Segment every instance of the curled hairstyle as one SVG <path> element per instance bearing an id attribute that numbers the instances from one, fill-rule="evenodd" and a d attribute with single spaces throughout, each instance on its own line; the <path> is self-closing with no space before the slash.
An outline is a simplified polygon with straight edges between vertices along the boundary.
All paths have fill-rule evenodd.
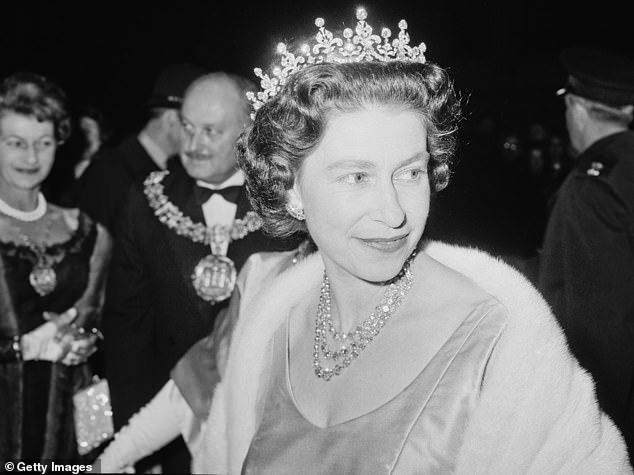
<path id="1" fill-rule="evenodd" d="M 286 210 L 286 192 L 293 187 L 295 178 L 305 157 L 317 147 L 325 131 L 328 119 L 334 113 L 356 111 L 372 105 L 382 105 L 403 107 L 421 114 L 427 129 L 427 143 L 430 156 L 428 169 L 432 190 L 439 191 L 447 186 L 450 175 L 450 167 L 455 147 L 457 126 L 460 116 L 460 105 L 447 72 L 437 65 L 393 61 L 311 65 L 292 74 L 285 87 L 258 110 L 252 128 L 242 136 L 237 145 L 238 163 L 245 172 L 247 188 L 252 205 L 264 220 L 264 230 L 274 236 L 283 237 L 307 230 L 305 223 L 292 218 Z"/>
<path id="2" fill-rule="evenodd" d="M 56 140 L 63 143 L 71 134 L 71 123 L 66 104 L 66 95 L 61 88 L 44 77 L 31 73 L 17 73 L 4 79 L 0 84 L 0 117 L 9 112 L 34 117 L 40 122 L 52 121 Z"/>

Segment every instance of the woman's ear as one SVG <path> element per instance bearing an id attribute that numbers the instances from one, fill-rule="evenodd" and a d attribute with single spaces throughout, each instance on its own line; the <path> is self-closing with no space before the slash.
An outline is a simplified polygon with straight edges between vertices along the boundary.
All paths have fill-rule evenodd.
<path id="1" fill-rule="evenodd" d="M 298 209 L 303 209 L 303 204 L 299 187 L 296 179 L 294 185 L 294 186 L 286 192 L 286 204 Z"/>
<path id="2" fill-rule="evenodd" d="M 301 221 L 305 219 L 304 208 L 299 187 L 296 179 L 294 186 L 286 192 L 286 209 L 290 215 L 296 219 Z"/>

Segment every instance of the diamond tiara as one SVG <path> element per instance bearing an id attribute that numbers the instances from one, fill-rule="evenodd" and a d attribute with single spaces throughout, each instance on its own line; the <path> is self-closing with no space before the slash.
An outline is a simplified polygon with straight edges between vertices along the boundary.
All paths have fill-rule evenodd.
<path id="1" fill-rule="evenodd" d="M 366 22 L 367 12 L 362 6 L 356 12 L 357 24 L 354 30 L 346 27 L 343 31 L 343 38 L 335 37 L 332 32 L 325 28 L 324 18 L 315 18 L 315 24 L 318 29 L 313 46 L 304 43 L 296 53 L 289 51 L 286 43 L 278 43 L 276 51 L 280 56 L 279 65 L 274 66 L 269 74 L 258 68 L 254 69 L 255 75 L 260 78 L 261 92 L 247 92 L 247 96 L 255 111 L 250 115 L 253 119 L 257 110 L 280 91 L 292 74 L 308 65 L 326 63 L 343 63 L 373 61 L 384 62 L 399 61 L 425 63 L 426 44 L 422 43 L 416 46 L 409 46 L 410 38 L 407 30 L 408 26 L 406 21 L 402 20 L 398 23 L 399 31 L 397 38 L 391 39 L 392 34 L 390 28 L 382 28 L 380 36 L 373 33 L 373 28 Z"/>

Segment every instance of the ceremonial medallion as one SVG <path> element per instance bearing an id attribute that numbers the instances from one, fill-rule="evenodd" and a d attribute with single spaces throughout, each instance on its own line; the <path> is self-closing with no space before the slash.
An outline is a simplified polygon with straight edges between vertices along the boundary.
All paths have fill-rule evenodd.
<path id="1" fill-rule="evenodd" d="M 233 261 L 227 257 L 215 254 L 210 254 L 201 259 L 195 267 L 191 276 L 193 286 L 198 296 L 204 300 L 213 304 L 226 300 L 231 294 L 235 286 L 237 272 Z"/>
<path id="2" fill-rule="evenodd" d="M 56 274 L 53 268 L 49 266 L 37 263 L 33 268 L 29 276 L 29 281 L 34 290 L 41 296 L 44 296 L 50 293 L 55 289 L 57 282 Z"/>
<path id="3" fill-rule="evenodd" d="M 224 255 L 223 245 L 243 238 L 250 233 L 257 231 L 263 226 L 263 220 L 253 211 L 248 211 L 242 219 L 235 219 L 231 225 L 216 224 L 209 226 L 202 223 L 193 221 L 168 199 L 164 192 L 162 181 L 170 172 L 166 170 L 153 172 L 144 180 L 144 192 L 155 215 L 166 227 L 174 231 L 177 235 L 185 237 L 196 243 L 200 243 L 211 246 L 212 254 L 206 256 L 196 265 L 191 276 L 192 283 L 197 295 L 202 299 L 213 304 L 227 299 L 234 289 L 237 273 L 234 262 Z"/>

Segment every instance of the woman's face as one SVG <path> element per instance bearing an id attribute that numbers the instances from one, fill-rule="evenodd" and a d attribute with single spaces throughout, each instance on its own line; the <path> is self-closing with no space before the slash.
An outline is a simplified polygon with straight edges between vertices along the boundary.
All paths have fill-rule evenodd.
<path id="1" fill-rule="evenodd" d="M 56 147 L 53 122 L 48 121 L 40 122 L 34 117 L 10 112 L 0 115 L 0 188 L 31 190 L 37 189 L 49 173 L 53 164 Z"/>
<path id="2" fill-rule="evenodd" d="M 303 162 L 294 189 L 289 192 L 289 204 L 304 208 L 308 230 L 321 252 L 329 275 L 348 274 L 370 282 L 381 282 L 394 278 L 421 238 L 429 211 L 430 187 L 427 172 L 428 159 L 426 127 L 421 116 L 413 111 L 384 106 L 371 106 L 366 109 L 334 115 L 329 121 L 321 143 Z"/>

